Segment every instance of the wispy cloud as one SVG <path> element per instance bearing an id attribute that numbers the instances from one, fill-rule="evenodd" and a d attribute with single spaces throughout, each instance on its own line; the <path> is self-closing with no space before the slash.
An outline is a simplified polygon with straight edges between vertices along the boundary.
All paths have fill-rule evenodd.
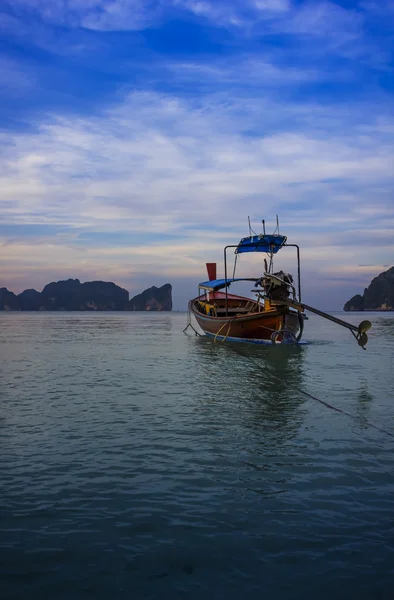
<path id="1" fill-rule="evenodd" d="M 38 17 L 49 24 L 98 30 L 136 30 L 143 29 L 155 22 L 156 18 L 160 11 L 162 2 L 153 0 L 69 0 L 65 2 L 61 0 L 12 0 L 11 5 L 16 11 L 23 10 L 32 17 Z"/>
<path id="2" fill-rule="evenodd" d="M 362 34 L 363 16 L 357 11 L 348 10 L 334 3 L 326 1 L 321 2 L 309 2 L 301 3 L 297 9 L 293 11 L 289 19 L 282 21 L 279 27 L 289 33 L 320 37 L 338 37 L 342 43 L 344 37 L 348 39 L 352 39 Z"/>
<path id="3" fill-rule="evenodd" d="M 70 46 L 68 51 L 86 53 L 85 46 L 92 42 L 87 38 L 79 42 L 71 37 L 66 31 L 78 30 L 82 36 L 88 32 L 137 32 L 160 27 L 173 20 L 192 17 L 217 28 L 230 28 L 233 33 L 245 39 L 260 39 L 282 36 L 287 43 L 295 43 L 294 53 L 305 57 L 310 56 L 311 46 L 318 39 L 320 44 L 313 46 L 313 57 L 326 57 L 328 51 L 352 60 L 367 62 L 377 68 L 386 68 L 392 59 L 392 45 L 389 39 L 385 47 L 376 41 L 376 19 L 389 18 L 392 11 L 389 3 L 382 2 L 378 7 L 375 3 L 361 2 L 358 6 L 347 8 L 328 0 L 297 2 L 285 0 L 85 0 L 9 0 L 13 12 L 0 15 L 0 30 L 20 36 L 33 36 L 38 45 L 51 48 L 53 52 L 64 52 L 66 43 Z M 50 26 L 62 27 L 55 36 Z M 369 23 L 374 24 L 370 31 Z M 276 49 L 280 54 L 280 46 Z"/>
<path id="4" fill-rule="evenodd" d="M 9 221 L 16 220 L 30 208 L 32 222 L 61 220 L 71 225 L 96 227 L 100 221 L 108 225 L 108 219 L 128 227 L 124 220 L 127 216 L 132 220 L 145 213 L 148 205 L 154 209 L 153 221 L 171 211 L 200 218 L 201 209 L 213 205 L 210 198 L 214 195 L 213 215 L 221 215 L 224 203 L 262 194 L 271 198 L 270 203 L 296 201 L 305 192 L 300 186 L 317 185 L 324 199 L 325 187 L 332 193 L 333 182 L 340 181 L 342 186 L 358 184 L 358 192 L 352 196 L 359 207 L 370 200 L 365 195 L 365 186 L 375 186 L 375 181 L 392 180 L 393 143 L 378 131 L 374 135 L 372 122 L 370 135 L 365 137 L 353 126 L 349 129 L 343 120 L 334 131 L 330 116 L 316 114 L 314 121 L 295 105 L 282 105 L 281 109 L 300 122 L 297 129 L 287 132 L 270 131 L 270 122 L 279 105 L 266 102 L 264 109 L 264 120 L 253 135 L 244 137 L 243 132 L 254 106 L 246 103 L 244 122 L 238 103 L 210 103 L 193 105 L 173 97 L 149 93 L 134 93 L 125 98 L 124 102 L 88 119 L 58 118 L 42 126 L 37 134 L 3 134 L 4 160 L 5 168 L 1 185 L 3 202 L 9 201 L 7 212 Z M 163 204 L 166 208 L 163 215 L 160 208 Z"/>
<path id="5" fill-rule="evenodd" d="M 394 143 L 383 136 L 381 122 L 374 132 L 373 118 L 369 125 L 369 137 L 363 138 L 364 123 L 349 127 L 344 113 L 335 131 L 323 127 L 332 125 L 332 119 L 317 112 L 313 123 L 310 112 L 305 122 L 301 117 L 298 131 L 263 133 L 278 105 L 265 105 L 265 123 L 260 123 L 259 134 L 245 137 L 240 129 L 239 106 L 210 103 L 198 105 L 160 94 L 135 93 L 125 97 L 124 101 L 89 119 L 58 118 L 42 125 L 37 134 L 7 134 L 2 137 L 7 159 L 1 182 L 1 201 L 5 223 L 65 226 L 76 232 L 129 232 L 129 248 L 110 248 L 105 242 L 83 248 L 77 238 L 65 247 L 63 239 L 39 245 L 32 253 L 27 244 L 14 243 L 7 250 L 9 262 L 18 261 L 26 254 L 27 267 L 39 257 L 54 255 L 53 247 L 58 247 L 57 260 L 78 265 L 78 257 L 94 270 L 99 263 L 106 269 L 124 276 L 124 264 L 133 264 L 137 270 L 154 270 L 159 255 L 164 262 L 158 271 L 176 275 L 201 271 L 201 265 L 212 256 L 220 258 L 225 234 L 215 240 L 206 230 L 207 222 L 224 227 L 229 237 L 241 235 L 240 211 L 256 219 L 279 212 L 289 234 L 301 238 L 306 247 L 303 256 L 310 268 L 324 270 L 334 257 L 355 264 L 372 257 L 377 260 L 394 247 L 387 229 L 387 219 L 394 219 L 394 211 L 388 198 L 376 191 L 377 182 L 393 185 Z M 381 225 L 371 231 L 367 226 L 373 210 L 377 220 L 381 210 Z M 161 233 L 177 235 L 180 241 L 171 244 L 160 242 Z M 299 107 L 289 104 L 280 108 L 299 118 Z M 140 238 L 133 244 L 133 235 L 142 231 L 145 236 L 143 245 Z M 306 197 L 311 198 L 307 211 L 301 207 Z M 374 245 L 365 245 L 365 236 L 375 239 Z M 390 127 L 394 124 L 386 117 L 384 122 Z M 348 189 L 345 203 L 343 189 Z M 313 210 L 313 197 L 318 206 Z"/>
<path id="6" fill-rule="evenodd" d="M 141 30 L 174 16 L 178 11 L 190 13 L 198 17 L 205 18 L 220 26 L 228 24 L 236 27 L 264 22 L 266 27 L 268 20 L 271 24 L 280 23 L 280 27 L 288 32 L 315 35 L 332 35 L 332 27 L 336 26 L 340 31 L 347 30 L 350 35 L 358 31 L 362 21 L 361 11 L 349 11 L 329 1 L 296 3 L 289 0 L 117 0 L 42 0 L 10 0 L 16 14 L 22 10 L 33 16 L 38 16 L 45 22 L 59 25 L 99 30 Z"/>

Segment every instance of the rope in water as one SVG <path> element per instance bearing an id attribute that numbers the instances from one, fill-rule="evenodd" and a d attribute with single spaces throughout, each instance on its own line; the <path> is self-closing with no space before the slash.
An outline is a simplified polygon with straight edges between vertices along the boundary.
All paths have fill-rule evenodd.
<path id="1" fill-rule="evenodd" d="M 344 410 L 334 406 L 327 402 L 313 395 L 308 393 L 303 390 L 299 389 L 297 391 L 306 396 L 320 403 L 330 409 L 350 417 L 354 419 L 360 419 L 368 426 L 382 432 L 391 437 L 394 437 L 394 433 L 393 433 L 378 426 L 361 416 L 357 416 Z"/>
<path id="2" fill-rule="evenodd" d="M 362 416 L 355 415 L 342 409 L 335 406 L 321 399 L 316 396 L 305 391 L 299 388 L 295 388 L 295 392 L 296 391 L 330 409 L 337 412 L 347 416 L 355 420 L 362 420 L 364 424 L 371 428 L 373 428 L 389 436 L 394 438 L 394 433 L 374 424 Z M 230 347 L 235 351 L 242 355 L 245 358 L 251 361 L 256 363 L 260 367 L 256 360 L 248 356 L 241 352 L 239 348 L 235 349 L 236 348 Z M 280 378 L 272 372 L 272 368 L 268 367 L 271 375 L 281 382 Z"/>

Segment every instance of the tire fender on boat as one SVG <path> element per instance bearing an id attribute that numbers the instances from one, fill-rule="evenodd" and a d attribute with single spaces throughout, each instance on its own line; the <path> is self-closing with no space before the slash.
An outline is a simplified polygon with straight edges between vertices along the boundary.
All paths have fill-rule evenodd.
<path id="1" fill-rule="evenodd" d="M 295 344 L 297 343 L 297 339 L 295 335 L 288 329 L 284 328 L 273 332 L 271 335 L 271 340 L 272 344 L 277 344 L 278 342 L 278 337 L 282 335 L 282 339 L 280 343 L 287 344 Z"/>

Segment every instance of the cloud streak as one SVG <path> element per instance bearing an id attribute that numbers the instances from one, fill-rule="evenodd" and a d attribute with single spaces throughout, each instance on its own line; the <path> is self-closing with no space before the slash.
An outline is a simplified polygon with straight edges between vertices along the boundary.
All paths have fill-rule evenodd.
<path id="1" fill-rule="evenodd" d="M 264 109 L 265 123 L 259 122 L 259 131 L 249 136 L 243 134 L 243 129 L 253 117 L 253 103 L 244 106 L 244 114 L 239 114 L 240 108 L 237 102 L 224 105 L 216 101 L 195 105 L 162 94 L 137 93 L 127 96 L 123 102 L 89 119 L 75 119 L 57 118 L 41 126 L 38 133 L 2 135 L 5 168 L 2 179 L 2 197 L 8 215 L 8 222 L 15 222 L 30 206 L 32 222 L 41 221 L 41 210 L 45 209 L 47 222 L 66 219 L 69 225 L 94 226 L 112 216 L 116 222 L 129 215 L 130 219 L 137 218 L 150 205 L 158 219 L 161 204 L 172 211 L 184 211 L 188 200 L 187 213 L 197 220 L 201 210 L 212 204 L 209 196 L 215 195 L 214 215 L 220 216 L 225 202 L 261 194 L 272 197 L 271 202 L 295 202 L 304 192 L 303 186 L 317 185 L 324 195 L 325 187 L 331 192 L 334 182 L 350 185 L 375 186 L 375 182 L 392 181 L 393 144 L 382 125 L 370 123 L 368 136 L 364 134 L 365 123 L 345 128 L 345 122 L 340 120 L 336 132 L 332 128 L 334 114 L 316 115 L 312 121 L 313 105 L 308 112 L 290 104 L 281 107 L 282 112 L 287 111 L 291 121 L 298 119 L 300 125 L 288 132 L 270 130 L 271 119 L 279 105 L 266 102 Z M 360 189 L 361 195 L 353 195 L 354 202 L 362 209 L 365 193 Z M 56 199 L 52 211 L 47 209 L 51 197 Z M 394 123 L 387 118 L 386 125 L 390 131 Z"/>

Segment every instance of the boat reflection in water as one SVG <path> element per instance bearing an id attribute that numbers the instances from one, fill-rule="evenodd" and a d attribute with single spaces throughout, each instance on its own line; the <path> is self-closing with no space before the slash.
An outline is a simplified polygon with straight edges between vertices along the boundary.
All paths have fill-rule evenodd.
<path id="1" fill-rule="evenodd" d="M 265 431 L 267 444 L 280 443 L 296 434 L 304 416 L 303 406 L 306 399 L 299 390 L 303 387 L 305 347 L 296 345 L 260 346 L 240 343 L 212 344 L 212 341 L 204 337 L 195 338 L 195 346 L 200 364 L 199 375 L 204 390 L 203 399 L 214 404 L 224 421 L 236 418 L 239 425 L 260 433 Z"/>

